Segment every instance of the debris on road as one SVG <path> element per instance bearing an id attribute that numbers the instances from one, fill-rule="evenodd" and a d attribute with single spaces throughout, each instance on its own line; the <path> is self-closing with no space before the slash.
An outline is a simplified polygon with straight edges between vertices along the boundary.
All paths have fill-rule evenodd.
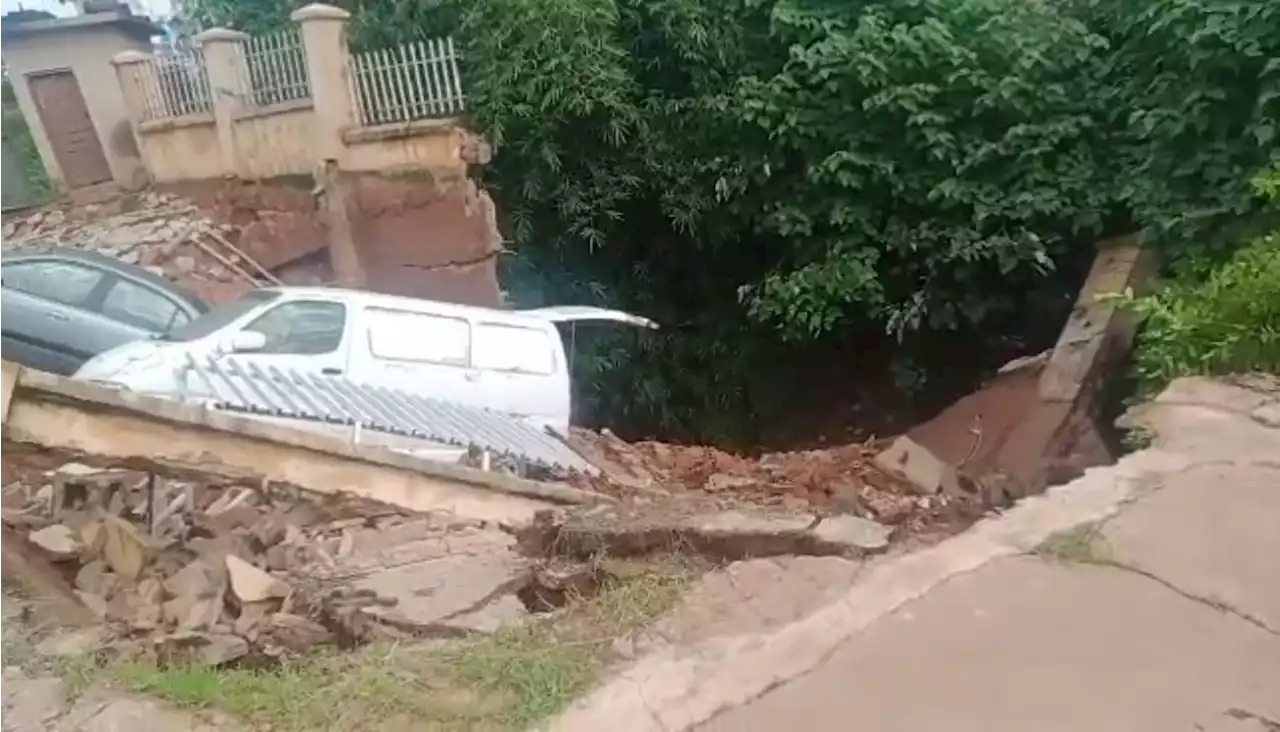
<path id="1" fill-rule="evenodd" d="M 600 477 L 578 476 L 573 478 L 581 487 L 603 493 L 626 496 L 643 505 L 665 495 L 688 496 L 730 506 L 745 503 L 770 508 L 827 515 L 852 515 L 894 527 L 906 534 L 939 527 L 964 525 L 980 516 L 985 507 L 981 496 L 966 480 L 939 477 L 950 489 L 925 492 L 899 470 L 887 470 L 874 460 L 885 445 L 877 442 L 856 443 L 819 450 L 767 453 L 753 458 L 706 446 L 685 446 L 649 441 L 628 444 L 605 430 L 600 433 L 573 427 L 568 442 L 602 468 Z"/>
<path id="2" fill-rule="evenodd" d="M 95 203 L 72 208 L 49 208 L 21 217 L 6 217 L 3 234 L 4 248 L 60 246 L 89 250 L 139 266 L 186 286 L 206 299 L 214 301 L 232 298 L 255 285 L 272 283 L 278 280 L 235 245 L 239 235 L 238 227 L 218 223 L 203 215 L 195 205 L 176 195 L 149 191 L 103 203 Z"/>

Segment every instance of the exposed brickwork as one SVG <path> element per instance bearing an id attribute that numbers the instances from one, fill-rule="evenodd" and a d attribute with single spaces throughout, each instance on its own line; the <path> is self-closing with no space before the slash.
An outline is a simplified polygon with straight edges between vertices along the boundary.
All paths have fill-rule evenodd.
<path id="1" fill-rule="evenodd" d="M 438 180 L 425 175 L 391 177 L 371 174 L 350 175 L 348 207 L 368 289 L 380 292 L 495 307 L 501 304 L 496 272 L 496 257 L 502 247 L 493 203 L 488 194 L 466 179 Z M 264 185 L 229 181 L 209 181 L 167 187 L 191 199 L 216 219 L 239 229 L 237 244 L 254 259 L 291 284 L 320 284 L 334 281 L 327 257 L 328 238 L 309 180 L 289 180 Z"/>

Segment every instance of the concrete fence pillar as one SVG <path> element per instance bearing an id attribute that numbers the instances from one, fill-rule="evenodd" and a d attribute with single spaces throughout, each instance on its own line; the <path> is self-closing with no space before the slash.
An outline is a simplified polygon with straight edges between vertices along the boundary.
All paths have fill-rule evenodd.
<path id="1" fill-rule="evenodd" d="M 148 183 L 151 167 L 147 158 L 147 146 L 143 143 L 141 125 L 148 117 L 148 105 L 155 103 L 154 96 L 160 87 L 157 67 L 151 54 L 137 50 L 126 50 L 115 55 L 111 60 L 121 92 L 125 115 L 129 123 L 136 149 L 129 155 L 132 171 L 128 187 L 140 187 Z M 118 149 L 117 154 L 125 157 Z"/>
<path id="2" fill-rule="evenodd" d="M 151 54 L 136 50 L 126 50 L 115 55 L 110 61 L 114 67 L 123 98 L 126 113 L 136 133 L 140 124 L 147 118 L 148 90 L 159 88 L 158 73 Z"/>
<path id="3" fill-rule="evenodd" d="M 250 92 L 245 85 L 245 78 L 241 71 L 244 65 L 243 44 L 248 38 L 248 34 L 224 28 L 213 28 L 197 34 L 194 39 L 201 49 L 205 65 L 223 165 L 223 174 L 228 177 L 240 175 L 240 157 L 236 142 L 234 122 L 238 113 L 246 107 L 245 100 Z"/>
<path id="4" fill-rule="evenodd" d="M 290 18 L 298 24 L 305 52 L 306 64 L 315 114 L 314 149 L 321 165 L 328 161 L 337 161 L 340 167 L 346 146 L 342 138 L 343 132 L 352 125 L 354 118 L 348 82 L 348 56 L 345 31 L 350 14 L 342 8 L 316 3 L 294 11 Z"/>

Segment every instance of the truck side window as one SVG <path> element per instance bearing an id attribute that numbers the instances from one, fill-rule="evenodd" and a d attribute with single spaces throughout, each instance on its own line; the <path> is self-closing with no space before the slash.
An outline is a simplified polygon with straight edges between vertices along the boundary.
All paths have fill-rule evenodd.
<path id="1" fill-rule="evenodd" d="M 548 375 L 555 373 L 555 352 L 552 341 L 544 330 L 497 323 L 480 323 L 475 330 L 472 363 L 473 368 L 498 370 L 529 374 Z"/>
<path id="2" fill-rule="evenodd" d="M 470 323 L 465 319 L 435 314 L 370 307 L 366 311 L 369 326 L 368 335 L 370 352 L 374 357 L 399 361 L 442 364 L 465 367 L 468 363 L 471 346 Z"/>
<path id="3" fill-rule="evenodd" d="M 266 346 L 256 353 L 310 355 L 329 353 L 335 351 L 341 343 L 345 327 L 346 307 L 340 303 L 324 301 L 294 300 L 277 305 L 246 325 L 244 329 L 263 333 L 266 337 Z"/>

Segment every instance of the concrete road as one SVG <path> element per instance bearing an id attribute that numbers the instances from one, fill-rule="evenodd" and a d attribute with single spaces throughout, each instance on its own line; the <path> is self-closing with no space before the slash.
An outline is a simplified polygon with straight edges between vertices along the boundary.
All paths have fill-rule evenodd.
<path id="1" fill-rule="evenodd" d="M 838 646 L 827 662 L 750 702 L 713 718 L 701 728 L 705 732 L 845 731 L 886 732 L 1217 732 L 1277 732 L 1280 728 L 1280 431 L 1256 418 L 1251 426 L 1235 420 L 1237 432 L 1208 429 L 1194 439 L 1219 442 L 1220 459 L 1195 460 L 1187 468 L 1161 476 L 1160 484 L 1101 525 L 1097 539 L 1077 541 L 1057 560 L 1023 556 L 999 559 L 954 577 L 916 601 L 907 603 Z M 1261 448 L 1256 454 L 1230 455 L 1251 443 Z"/>
<path id="2" fill-rule="evenodd" d="M 1268 730 L 1260 721 L 1236 718 L 1245 715 L 1280 721 L 1280 637 L 1233 614 L 1185 597 L 1156 580 L 1119 569 L 1101 566 L 1054 565 L 1035 558 L 1014 558 L 995 561 L 908 605 L 840 647 L 828 663 L 753 702 L 714 719 L 702 728 L 708 732 L 772 732 L 799 728 L 809 732 L 864 730 L 868 732 L 1142 732 L 1192 732 L 1196 730 Z"/>
<path id="3" fill-rule="evenodd" d="M 1180 380 L 1144 410 L 1143 420 L 1159 433 L 1154 446 L 1051 490 L 934 547 L 871 563 L 843 593 L 811 615 L 769 632 L 723 638 L 644 657 L 576 704 L 550 727 L 556 732 L 793 732 L 1280 732 L 1280 380 Z"/>

